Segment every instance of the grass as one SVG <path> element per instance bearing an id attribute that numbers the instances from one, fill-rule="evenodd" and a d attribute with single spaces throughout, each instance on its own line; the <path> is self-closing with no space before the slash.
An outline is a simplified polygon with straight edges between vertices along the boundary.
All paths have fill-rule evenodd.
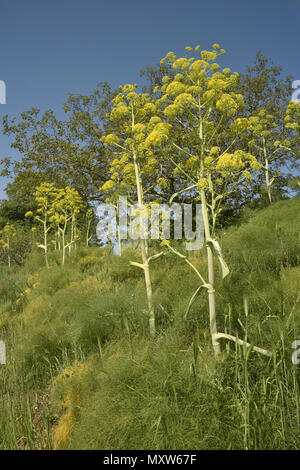
<path id="1" fill-rule="evenodd" d="M 0 366 L 0 389 L 3 399 L 0 405 L 0 449 L 298 449 L 300 444 L 299 369 L 291 362 L 291 343 L 300 337 L 300 315 L 299 199 L 277 203 L 270 207 L 256 212 L 238 227 L 232 227 L 218 235 L 231 273 L 222 281 L 218 271 L 216 282 L 217 322 L 219 330 L 239 337 L 273 352 L 270 359 L 222 339 L 222 355 L 216 361 L 213 356 L 208 326 L 208 307 L 205 292 L 195 300 L 185 322 L 184 315 L 191 296 L 199 284 L 196 275 L 180 258 L 168 254 L 152 264 L 152 277 L 158 334 L 154 340 L 149 339 L 147 311 L 143 277 L 138 269 L 129 265 L 129 261 L 137 258 L 135 253 L 128 251 L 120 258 L 106 249 L 92 248 L 75 250 L 64 267 L 59 266 L 55 253 L 50 256 L 50 270 L 44 268 L 42 256 L 35 254 L 21 267 L 1 267 L 1 283 L 0 335 L 7 345 L 7 366 Z M 190 259 L 206 278 L 205 254 L 189 253 Z"/>

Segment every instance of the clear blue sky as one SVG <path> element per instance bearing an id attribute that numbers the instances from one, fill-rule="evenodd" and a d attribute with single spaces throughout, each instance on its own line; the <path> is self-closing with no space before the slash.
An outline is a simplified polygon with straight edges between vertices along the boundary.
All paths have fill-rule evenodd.
<path id="1" fill-rule="evenodd" d="M 69 93 L 91 93 L 98 81 L 108 81 L 115 86 L 126 83 L 135 83 L 139 81 L 139 72 L 145 65 L 157 63 L 170 49 L 178 54 L 183 53 L 185 46 L 199 44 L 206 49 L 216 42 L 228 51 L 223 63 L 242 73 L 260 48 L 266 56 L 273 58 L 275 63 L 284 67 L 284 74 L 292 74 L 296 79 L 300 79 L 300 63 L 299 58 L 300 0 L 294 0 L 135 0 L 9 0 L 0 2 L 0 79 L 7 83 L 7 105 L 0 105 L 0 120 L 5 113 L 12 117 L 33 106 L 44 110 L 51 107 L 62 118 L 61 105 Z M 6 136 L 0 135 L 0 157 L 17 154 L 10 149 L 9 141 Z M 3 177 L 0 181 L 0 198 L 5 196 L 3 189 L 7 182 Z"/>

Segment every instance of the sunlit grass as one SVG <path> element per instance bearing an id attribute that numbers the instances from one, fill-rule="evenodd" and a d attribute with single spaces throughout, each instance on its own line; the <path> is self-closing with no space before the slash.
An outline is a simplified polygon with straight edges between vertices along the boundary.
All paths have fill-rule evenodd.
<path id="1" fill-rule="evenodd" d="M 291 343 L 300 337 L 300 319 L 299 199 L 277 204 L 258 213 L 245 224 L 221 234 L 221 244 L 232 273 L 223 280 L 217 280 L 216 299 L 219 330 L 272 351 L 272 357 L 262 356 L 248 348 L 220 339 L 222 352 L 218 360 L 214 358 L 209 334 L 206 295 L 199 296 L 192 306 L 185 321 L 184 316 L 191 296 L 198 284 L 197 277 L 182 260 L 169 254 L 161 258 L 152 273 L 153 297 L 157 321 L 157 335 L 154 340 L 149 338 L 147 308 L 142 275 L 128 263 L 135 257 L 133 251 L 125 252 L 121 258 L 104 249 L 92 248 L 75 250 L 64 267 L 59 266 L 54 257 L 49 257 L 50 269 L 44 268 L 39 257 L 33 257 L 22 267 L 1 267 L 1 308 L 0 315 L 1 337 L 7 345 L 7 366 L 0 366 L 0 449 L 50 449 L 54 448 L 95 449 L 299 449 L 299 368 L 291 363 Z M 189 259 L 205 274 L 205 257 L 192 252 Z"/>

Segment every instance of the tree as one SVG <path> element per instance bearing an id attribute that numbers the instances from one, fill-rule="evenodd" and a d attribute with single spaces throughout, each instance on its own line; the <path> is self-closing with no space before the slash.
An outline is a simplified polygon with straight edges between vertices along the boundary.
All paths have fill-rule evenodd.
<path id="1" fill-rule="evenodd" d="M 276 141 L 283 143 L 287 139 L 292 143 L 291 132 L 284 127 L 283 120 L 291 90 L 291 76 L 282 77 L 282 67 L 275 65 L 272 59 L 265 57 L 260 50 L 256 55 L 254 63 L 248 66 L 245 73 L 239 74 L 239 80 L 234 86 L 235 92 L 241 94 L 244 99 L 244 106 L 237 110 L 236 117 L 245 118 L 258 115 L 261 110 L 265 110 L 267 115 L 272 115 L 276 126 Z M 232 191 L 223 201 L 223 209 L 219 217 L 218 226 L 223 225 L 238 215 L 243 207 L 251 204 L 264 202 L 263 199 L 259 200 L 257 196 L 265 186 L 265 172 L 259 172 L 250 182 L 242 183 Z M 272 157 L 271 169 L 276 176 L 272 183 L 273 194 L 277 199 L 285 194 L 287 184 L 290 177 L 286 172 L 294 169 L 296 165 L 293 153 L 280 146 Z M 174 79 L 176 71 L 170 62 L 166 61 L 153 65 L 149 65 L 141 72 L 141 76 L 147 80 L 145 90 L 152 96 L 160 95 L 163 84 Z M 178 200 L 191 203 L 190 194 L 180 192 L 184 187 L 184 181 L 180 181 L 178 172 L 176 179 L 172 170 L 173 164 L 168 156 L 160 161 L 162 175 L 166 182 L 165 188 L 158 197 L 168 201 L 173 193 L 178 192 Z M 219 144 L 221 148 L 229 144 L 230 140 L 221 125 L 219 129 Z M 249 138 L 243 139 L 241 134 L 233 147 L 248 152 L 248 144 Z M 172 130 L 172 141 L 180 145 L 175 135 L 179 133 L 179 123 L 174 120 Z M 169 149 L 166 153 L 172 154 L 173 159 L 180 167 L 183 155 L 179 158 L 174 145 L 171 153 Z M 192 166 L 192 159 L 188 162 Z"/>
<path id="2" fill-rule="evenodd" d="M 137 86 L 128 84 L 120 88 L 120 91 L 113 101 L 113 108 L 110 115 L 110 120 L 115 126 L 115 133 L 110 133 L 103 138 L 105 145 L 115 151 L 114 158 L 111 163 L 110 169 L 112 186 L 124 184 L 130 187 L 134 177 L 136 198 L 138 203 L 138 210 L 140 241 L 142 264 L 133 262 L 130 263 L 144 270 L 147 299 L 148 304 L 150 333 L 153 338 L 155 334 L 155 316 L 152 295 L 152 290 L 149 263 L 154 257 L 148 257 L 148 244 L 146 239 L 145 214 L 145 195 L 153 189 L 153 176 L 158 174 L 159 168 L 158 162 L 151 148 L 153 144 L 159 145 L 166 139 L 170 125 L 163 122 L 160 117 L 156 116 L 157 107 L 148 94 L 138 94 L 136 90 Z M 121 174 L 115 170 L 120 163 L 121 169 Z"/>
<path id="3" fill-rule="evenodd" d="M 299 156 L 300 134 L 300 103 L 293 101 L 289 101 L 288 107 L 286 111 L 285 122 L 285 127 L 289 130 L 290 134 L 290 145 L 291 151 L 295 159 L 294 169 L 299 169 Z M 289 183 L 290 188 L 298 194 L 299 194 L 300 179 L 299 174 L 295 176 L 294 175 L 290 178 Z"/>
<path id="4" fill-rule="evenodd" d="M 246 73 L 241 73 L 238 88 L 239 92 L 243 95 L 245 106 L 244 110 L 247 116 L 255 114 L 261 109 L 265 109 L 268 114 L 272 114 L 277 124 L 281 122 L 284 115 L 284 111 L 290 96 L 291 90 L 291 84 L 292 76 L 282 77 L 282 67 L 274 65 L 273 60 L 264 56 L 262 51 L 258 51 L 253 64 L 247 66 Z"/>
<path id="5" fill-rule="evenodd" d="M 249 117 L 249 119 L 243 118 L 245 124 L 243 132 L 246 136 L 248 142 L 248 146 L 256 156 L 258 160 L 263 166 L 265 179 L 265 186 L 269 202 L 272 203 L 272 195 L 271 188 L 276 178 L 279 178 L 279 169 L 282 161 L 290 150 L 290 142 L 287 140 L 280 141 L 281 135 L 280 129 L 277 125 L 273 116 L 267 113 L 266 109 L 261 109 L 257 114 Z"/>
<path id="6" fill-rule="evenodd" d="M 272 59 L 265 57 L 260 50 L 256 55 L 254 62 L 248 66 L 246 72 L 240 74 L 240 82 L 238 86 L 239 92 L 243 95 L 245 105 L 240 117 L 259 116 L 260 112 L 265 112 L 265 116 L 272 116 L 272 121 L 275 125 L 272 134 L 274 138 L 272 142 L 280 142 L 269 161 L 273 175 L 269 177 L 269 182 L 272 180 L 272 185 L 266 184 L 266 179 L 268 171 L 260 172 L 247 187 L 242 196 L 238 190 L 237 194 L 233 194 L 235 200 L 234 205 L 236 208 L 251 204 L 256 197 L 255 204 L 264 202 L 264 195 L 267 194 L 267 199 L 270 203 L 270 197 L 280 198 L 284 196 L 286 192 L 288 181 L 295 166 L 295 160 L 293 154 L 284 143 L 287 140 L 291 142 L 291 133 L 284 127 L 284 118 L 291 91 L 291 84 L 292 76 L 283 77 L 282 72 L 282 67 L 275 65 Z M 263 148 L 258 152 L 254 153 L 261 161 L 264 161 L 263 152 Z M 246 150 L 248 139 L 244 140 L 240 139 L 239 145 Z M 267 150 L 269 156 L 273 153 L 274 147 Z M 262 194 L 261 202 L 257 200 L 257 194 Z M 258 136 L 256 135 L 256 144 Z M 271 178 L 275 175 L 275 179 Z"/>
<path id="7" fill-rule="evenodd" d="M 116 210 L 117 233 L 119 254 L 121 257 L 122 251 L 122 245 L 120 221 L 120 197 L 125 196 L 132 204 L 135 197 L 135 179 L 134 166 L 128 159 L 128 155 L 119 156 L 119 152 L 115 153 L 117 154 L 111 153 L 109 172 L 110 177 L 99 190 L 106 195 L 105 203 L 110 203 Z M 108 145 L 113 144 L 114 139 L 112 138 L 112 134 L 103 140 Z"/>
<path id="8" fill-rule="evenodd" d="M 57 188 L 53 184 L 49 183 L 43 183 L 36 187 L 34 194 L 37 207 L 35 214 L 31 211 L 28 211 L 25 215 L 25 217 L 33 217 L 37 222 L 41 223 L 43 230 L 43 243 L 37 245 L 44 251 L 45 259 L 46 266 L 49 267 L 48 256 L 48 234 L 51 228 L 51 223 L 50 218 L 53 214 L 53 203 L 57 196 Z"/>
<path id="9" fill-rule="evenodd" d="M 193 52 L 201 57 L 183 57 L 177 58 L 173 52 L 167 54 L 162 63 L 168 62 L 178 72 L 173 79 L 166 80 L 161 89 L 163 96 L 159 101 L 164 104 L 164 114 L 170 125 L 181 125 L 181 146 L 174 143 L 175 148 L 180 149 L 182 156 L 188 155 L 189 159 L 183 158 L 181 165 L 176 165 L 175 172 L 185 176 L 187 186 L 185 190 L 190 192 L 194 190 L 202 205 L 207 254 L 208 272 L 208 282 L 204 281 L 203 277 L 198 273 L 203 283 L 201 287 L 206 288 L 208 292 L 210 327 L 214 351 L 216 355 L 220 352 L 216 320 L 213 253 L 218 257 L 222 270 L 223 278 L 228 274 L 228 268 L 223 258 L 218 242 L 213 238 L 217 219 L 222 209 L 222 202 L 228 194 L 243 181 L 250 182 L 253 172 L 259 171 L 261 167 L 256 158 L 251 154 L 241 149 L 235 149 L 238 134 L 243 132 L 244 127 L 249 125 L 247 121 L 236 117 L 244 105 L 243 95 L 234 91 L 239 82 L 239 75 L 226 68 L 220 73 L 220 67 L 216 61 L 225 51 L 217 44 L 213 44 L 213 51 L 200 51 L 199 45 L 194 49 L 187 47 L 187 53 Z M 193 299 L 201 289 L 199 287 Z"/>
<path id="10" fill-rule="evenodd" d="M 51 209 L 51 215 L 49 219 L 51 223 L 56 225 L 61 236 L 62 262 L 63 266 L 65 263 L 65 257 L 66 249 L 70 250 L 76 243 L 79 238 L 76 225 L 77 217 L 82 207 L 82 200 L 78 192 L 73 188 L 67 187 L 57 190 Z M 66 238 L 68 226 L 70 229 L 69 241 Z"/>
<path id="11" fill-rule="evenodd" d="M 99 140 L 103 133 L 103 128 L 106 114 L 109 110 L 113 93 L 107 84 L 101 84 L 91 96 L 70 95 L 64 106 L 67 120 L 58 120 L 52 111 L 48 110 L 41 114 L 40 110 L 35 108 L 25 112 L 21 113 L 20 117 L 10 119 L 5 115 L 3 119 L 3 133 L 13 138 L 11 146 L 19 151 L 21 155 L 21 160 L 14 160 L 8 157 L 2 159 L 2 175 L 8 176 L 13 175 L 14 179 L 7 187 L 7 192 L 10 198 L 19 201 L 33 201 L 33 188 L 43 182 L 48 182 L 60 187 L 67 185 L 76 189 L 81 196 L 86 206 L 93 200 L 101 200 L 99 188 L 107 178 L 107 167 L 105 149 Z"/>

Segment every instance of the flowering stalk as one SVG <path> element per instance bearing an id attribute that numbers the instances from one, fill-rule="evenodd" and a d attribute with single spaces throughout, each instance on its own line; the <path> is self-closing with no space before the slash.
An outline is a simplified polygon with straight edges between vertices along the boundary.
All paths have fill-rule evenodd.
<path id="1" fill-rule="evenodd" d="M 11 248 L 10 244 L 11 238 L 16 236 L 16 231 L 13 224 L 7 223 L 4 227 L 0 232 L 0 235 L 3 235 L 3 239 L 0 239 L 0 243 L 5 250 L 6 248 L 7 253 L 8 263 L 9 268 L 11 265 L 11 258 L 10 251 L 11 253 Z"/>
<path id="2" fill-rule="evenodd" d="M 35 199 L 38 206 L 35 217 L 32 211 L 28 211 L 25 215 L 27 217 L 34 216 L 35 220 L 42 224 L 43 228 L 43 243 L 38 245 L 39 248 L 43 249 L 44 253 L 46 266 L 49 267 L 48 256 L 48 234 L 51 228 L 51 221 L 50 219 L 53 213 L 53 202 L 57 195 L 57 189 L 53 184 L 49 183 L 43 183 L 36 188 L 35 195 Z"/>
<path id="3" fill-rule="evenodd" d="M 145 230 L 143 216 L 143 192 L 142 183 L 139 166 L 137 160 L 136 152 L 134 148 L 133 153 L 134 166 L 136 181 L 137 194 L 139 210 L 140 233 L 141 235 L 140 244 L 142 259 L 142 264 L 144 272 L 145 281 L 147 298 L 149 319 L 149 326 L 150 334 L 153 338 L 155 335 L 155 316 L 153 304 L 153 297 L 151 281 L 150 273 L 149 264 L 147 253 L 147 242 L 145 238 Z M 134 117 L 133 115 L 132 125 L 134 128 Z"/>
<path id="4" fill-rule="evenodd" d="M 263 138 L 263 150 L 265 165 L 265 177 L 267 192 L 268 198 L 271 205 L 272 202 L 271 188 L 272 180 L 270 183 L 269 170 L 269 161 L 266 147 L 265 138 Z"/>
<path id="5" fill-rule="evenodd" d="M 50 219 L 51 222 L 56 225 L 61 236 L 62 260 L 62 265 L 65 265 L 65 258 L 66 250 L 69 249 L 69 254 L 72 247 L 79 238 L 76 232 L 76 217 L 82 206 L 82 201 L 80 195 L 74 188 L 67 187 L 57 191 L 56 197 L 53 203 L 53 208 L 52 210 L 53 214 Z M 70 241 L 66 240 L 67 229 L 70 222 Z"/>
<path id="6" fill-rule="evenodd" d="M 220 347 L 218 343 L 215 299 L 214 276 L 214 264 L 213 255 L 217 256 L 221 266 L 223 278 L 230 272 L 225 262 L 218 242 L 211 237 L 215 230 L 217 218 L 221 210 L 222 201 L 231 191 L 229 185 L 235 186 L 244 178 L 247 182 L 251 177 L 251 170 L 255 171 L 261 168 L 254 156 L 241 150 L 236 150 L 237 136 L 241 134 L 244 128 L 248 126 L 248 121 L 239 118 L 234 121 L 233 117 L 243 106 L 243 96 L 233 91 L 239 80 L 238 74 L 233 73 L 227 68 L 220 72 L 220 67 L 216 62 L 217 57 L 226 52 L 217 44 L 213 44 L 213 51 L 200 51 L 200 59 L 182 57 L 178 59 L 172 51 L 160 62 L 168 61 L 169 66 L 179 70 L 172 81 L 168 76 L 164 77 L 161 89 L 162 97 L 158 101 L 162 101 L 164 108 L 163 113 L 169 121 L 181 125 L 182 131 L 181 136 L 182 144 L 176 143 L 175 147 L 179 150 L 182 160 L 181 164 L 177 165 L 173 173 L 180 171 L 197 189 L 197 200 L 201 200 L 203 215 L 204 229 L 206 244 L 208 275 L 208 281 L 199 286 L 191 299 L 189 307 L 203 287 L 207 288 L 208 296 L 210 330 L 214 352 L 216 356 L 220 353 Z M 226 137 L 225 144 L 218 134 L 220 129 Z M 193 51 L 198 54 L 199 45 Z M 193 48 L 187 47 L 186 51 L 191 52 Z M 190 184 L 186 191 L 191 189 Z M 235 149 L 230 153 L 231 148 Z"/>
<path id="7" fill-rule="evenodd" d="M 86 214 L 87 220 L 86 238 L 86 247 L 90 246 L 89 245 L 89 241 L 91 240 L 92 236 L 92 234 L 90 237 L 90 229 L 93 215 L 93 211 L 90 209 L 89 209 Z"/>
<path id="8" fill-rule="evenodd" d="M 131 200 L 137 200 L 139 216 L 139 229 L 140 234 L 139 241 L 142 259 L 142 263 L 131 262 L 131 264 L 142 269 L 144 273 L 148 310 L 150 335 L 155 337 L 155 315 L 153 303 L 153 297 L 149 263 L 153 259 L 157 259 L 157 255 L 148 258 L 148 244 L 146 238 L 146 229 L 144 221 L 144 191 L 143 182 L 148 180 L 144 176 L 151 178 L 157 173 L 158 163 L 151 148 L 152 144 L 159 144 L 166 136 L 167 130 L 170 126 L 162 121 L 158 116 L 153 115 L 156 111 L 156 107 L 148 94 L 137 94 L 135 85 L 127 85 L 120 87 L 120 92 L 113 101 L 114 106 L 110 115 L 110 119 L 113 123 L 116 130 L 116 134 L 108 134 L 101 139 L 106 146 L 111 148 L 113 157 L 110 169 L 111 178 L 102 186 L 102 190 L 108 193 L 110 203 L 114 200 L 116 196 L 124 194 L 131 195 Z M 118 229 L 119 245 L 121 245 L 120 233 Z"/>

